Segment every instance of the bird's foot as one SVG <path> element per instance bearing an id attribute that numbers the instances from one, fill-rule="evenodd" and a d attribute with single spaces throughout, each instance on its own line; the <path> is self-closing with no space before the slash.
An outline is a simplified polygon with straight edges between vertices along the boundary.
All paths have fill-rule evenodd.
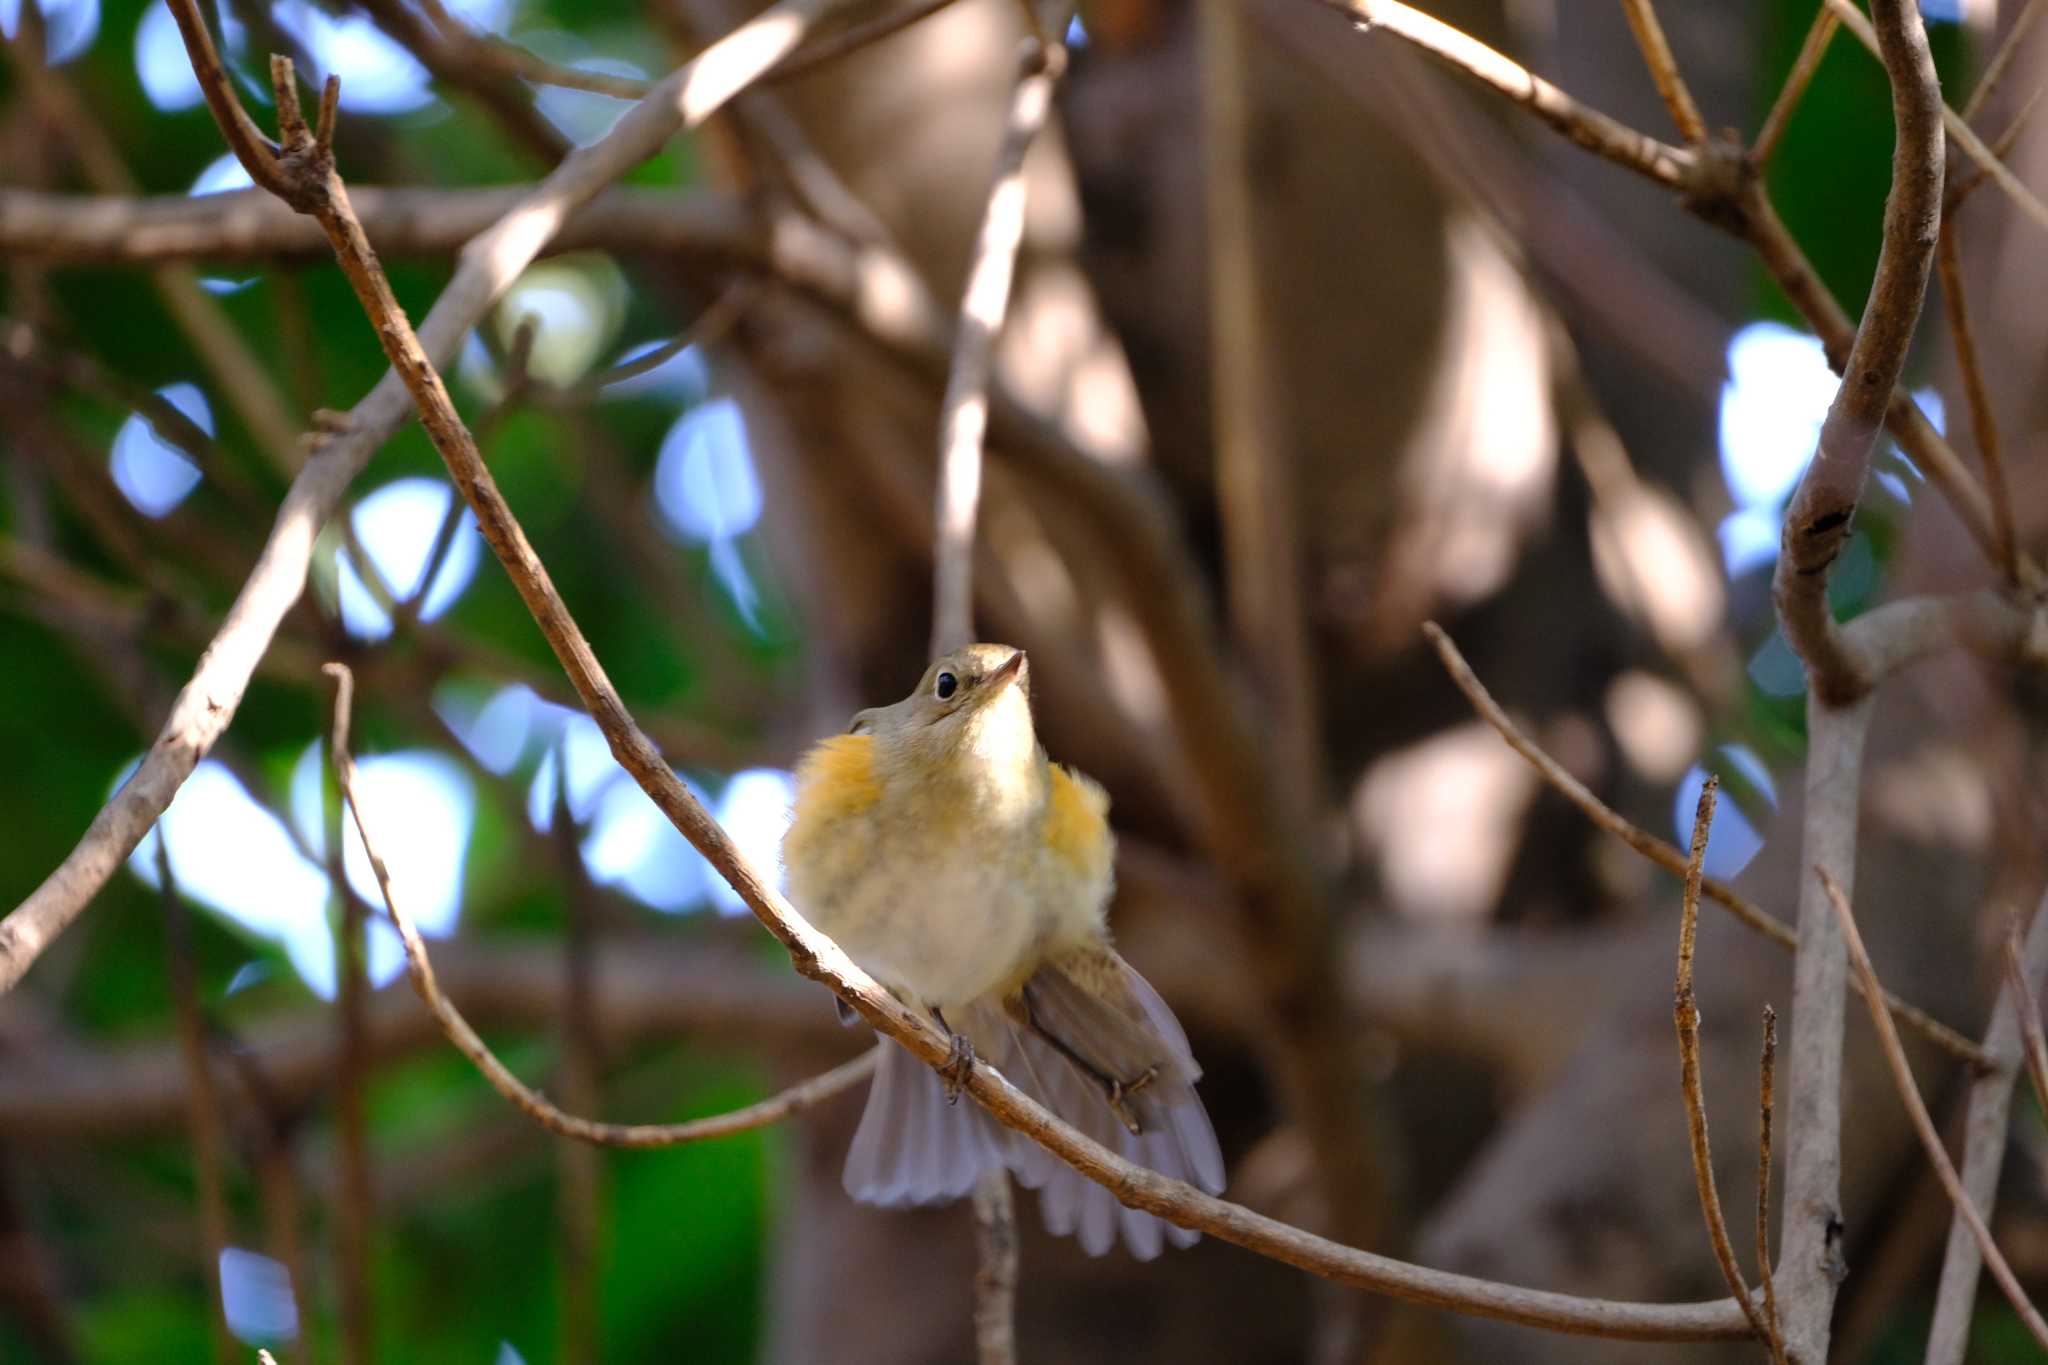
<path id="1" fill-rule="evenodd" d="M 1135 1136 L 1141 1133 L 1141 1125 L 1125 1104 L 1126 1099 L 1133 1097 L 1156 1080 L 1161 1069 L 1153 1064 L 1133 1080 L 1127 1081 L 1115 1078 L 1108 1078 L 1105 1083 L 1105 1091 L 1108 1103 L 1114 1114 L 1130 1133 Z"/>
<path id="2" fill-rule="evenodd" d="M 971 1041 L 964 1035 L 953 1030 L 938 1009 L 931 1011 L 939 1026 L 949 1035 L 949 1058 L 940 1070 L 946 1100 L 949 1106 L 956 1104 L 976 1060 L 976 1055 Z"/>

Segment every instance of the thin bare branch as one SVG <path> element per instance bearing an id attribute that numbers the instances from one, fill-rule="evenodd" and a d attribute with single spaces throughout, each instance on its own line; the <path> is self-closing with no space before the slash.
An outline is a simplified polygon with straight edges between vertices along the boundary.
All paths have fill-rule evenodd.
<path id="1" fill-rule="evenodd" d="M 1960 113 L 1964 120 L 1973 121 L 1997 88 L 2031 27 L 2043 8 L 2042 0 L 2028 0 L 2010 27 L 2000 47 L 1986 67 Z"/>
<path id="2" fill-rule="evenodd" d="M 1049 115 L 1054 88 L 1067 63 L 1065 48 L 1030 43 L 1024 52 L 1007 111 L 994 174 L 959 311 L 951 369 L 941 405 L 934 545 L 935 583 L 930 656 L 937 657 L 974 640 L 972 583 L 975 531 L 996 344 L 1006 315 L 1017 254 L 1023 235 L 1026 197 L 1025 156 Z"/>
<path id="3" fill-rule="evenodd" d="M 1818 882 L 1801 878 L 1798 901 L 1798 947 L 1794 957 L 1793 1007 L 1785 1126 L 1786 1172 L 1778 1288 L 1787 1351 L 1799 1360 L 1826 1360 L 1837 1288 L 1848 1273 L 1842 1246 L 1844 1224 L 1840 1199 L 1842 1058 L 1848 976 L 1839 932 Z M 1864 750 L 1873 704 L 1871 696 L 1837 709 L 1809 690 L 1806 707 L 1808 740 L 1801 858 L 1837 871 L 1846 882 L 1854 876 L 1857 849 Z"/>
<path id="4" fill-rule="evenodd" d="M 1871 1017 L 1898 1092 L 1931 1163 L 1960 1215 L 1968 1224 L 1982 1258 L 2023 1323 L 2039 1345 L 2048 1350 L 2048 1324 L 2034 1307 L 2004 1258 L 1951 1161 L 1912 1076 L 1910 1065 L 1888 1016 L 1880 1009 L 1871 1009 Z M 1875 971 L 1860 936 L 1845 893 L 1824 866 L 1814 868 L 1831 904 L 1850 958 L 1859 976 L 1867 983 L 1866 1000 L 1872 999 L 1880 988 Z"/>
<path id="5" fill-rule="evenodd" d="M 1788 1365 L 1775 1291 L 1775 1275 L 1770 1251 L 1769 1208 L 1772 1173 L 1772 1136 L 1775 1078 L 1776 1038 L 1776 1011 L 1767 1003 L 1763 1008 L 1763 1036 L 1760 1060 L 1759 1107 L 1759 1146 L 1755 1238 L 1758 1272 L 1762 1285 L 1764 1327 L 1773 1365 Z"/>
<path id="6" fill-rule="evenodd" d="M 1792 66 L 1750 150 L 1750 160 L 1759 168 L 1767 166 L 1778 148 L 1793 116 L 1824 56 L 1840 21 L 1824 1 L 1817 10 Z"/>
<path id="7" fill-rule="evenodd" d="M 998 1168 L 982 1176 L 972 1191 L 978 1261 L 974 1284 L 974 1317 L 978 1365 L 1016 1365 L 1014 1314 L 1019 1258 L 1013 1196 L 1007 1171 Z"/>
<path id="8" fill-rule="evenodd" d="M 235 603 L 136 772 L 103 808 L 66 860 L 0 923 L 0 995 L 11 989 L 49 942 L 74 920 L 157 818 L 227 725 L 282 618 L 303 591 L 316 534 L 371 455 L 411 410 L 404 379 L 390 371 L 349 416 L 346 432 L 326 443 L 289 489 L 270 537 Z M 598 141 L 580 149 L 464 247 L 457 270 L 419 329 L 426 355 L 445 358 L 575 209 L 659 149 L 678 128 L 695 126 L 794 47 L 818 16 L 842 0 L 783 0 L 674 72 Z M 179 0 L 178 8 L 198 16 L 190 0 Z M 266 148 L 253 144 L 247 151 L 260 159 Z"/>
<path id="9" fill-rule="evenodd" d="M 1651 0 L 1623 0 L 1623 8 L 1649 71 L 1678 131 L 1690 147 L 1705 143 L 1707 131 L 1698 107 L 1681 74 Z"/>
<path id="10" fill-rule="evenodd" d="M 2048 94 L 2048 82 L 2035 88 L 2009 122 L 2006 128 L 1990 146 L 1991 155 L 2001 164 L 2008 156 L 2037 108 Z M 1952 216 L 1974 192 L 1991 179 L 1991 173 L 1980 166 L 1967 177 L 1951 187 L 1944 214 Z"/>
<path id="11" fill-rule="evenodd" d="M 1768 1340 L 1771 1335 L 1761 1311 L 1751 1298 L 1731 1243 L 1714 1176 L 1701 1074 L 1699 1040 L 1699 1014 L 1694 985 L 1695 946 L 1703 863 L 1716 804 L 1718 777 L 1710 775 L 1705 779 L 1698 800 L 1685 873 L 1674 995 L 1674 1019 L 1680 1050 L 1682 1089 L 1687 1117 L 1695 1184 L 1713 1253 L 1734 1299 L 1743 1305 L 1757 1335 Z"/>
<path id="12" fill-rule="evenodd" d="M 2030 977 L 2039 974 L 2038 969 L 2030 969 L 2024 958 L 2017 921 L 2010 926 L 2005 945 L 2005 960 L 2014 1003 L 2021 1025 L 2026 1068 L 2038 1105 L 2044 1114 L 2048 1114 L 2048 1039 L 2044 1039 L 2040 1009 Z"/>
<path id="13" fill-rule="evenodd" d="M 1524 107 L 1579 146 L 1675 189 L 1685 189 L 1694 178 L 1698 162 L 1692 151 L 1665 144 L 1578 102 L 1559 88 L 1463 32 L 1397 0 L 1321 0 L 1359 20 L 1361 29 L 1389 31 Z"/>
<path id="14" fill-rule="evenodd" d="M 809 44 L 778 65 L 765 79 L 766 84 L 777 84 L 809 74 L 821 67 L 888 38 L 931 17 L 952 4 L 955 0 L 917 0 L 912 3 L 858 23 Z"/>
<path id="15" fill-rule="evenodd" d="M 1951 216 L 1942 221 L 1937 260 L 1943 303 L 1957 365 L 1962 378 L 1972 432 L 1980 453 L 1993 523 L 1994 555 L 2008 582 L 2018 583 L 2011 495 L 2006 479 L 1999 430 L 1985 381 L 1970 319 L 1960 259 L 1960 224 Z"/>
<path id="16" fill-rule="evenodd" d="M 1681 878 L 1687 871 L 1687 856 L 1673 845 L 1642 829 L 1605 804 L 1522 732 L 1499 706 L 1442 628 L 1430 621 L 1423 628 L 1453 681 L 1482 718 L 1553 787 L 1597 826 L 1618 838 L 1658 866 Z M 1702 894 L 1729 910 L 1739 922 L 1789 951 L 1797 947 L 1798 937 L 1791 927 L 1717 878 L 1702 877 Z M 1975 1067 L 1985 1061 L 1978 1045 L 1911 1004 L 1889 994 L 1884 997 L 1885 1006 L 1904 1023 L 1953 1056 Z"/>
<path id="17" fill-rule="evenodd" d="M 1918 7 L 1907 0 L 1874 0 L 1877 45 L 1892 87 L 1896 143 L 1877 272 L 1837 393 L 1821 429 L 1819 446 L 1787 508 L 1773 590 L 1784 638 L 1806 663 L 1811 689 L 1836 706 L 1862 695 L 1871 681 L 1858 675 L 1840 647 L 1839 632 L 1826 600 L 1827 570 L 1846 543 L 1876 443 L 1890 405 L 1920 313 L 1940 228 L 1944 169 L 1940 89 Z M 1863 18 L 1843 14 L 1838 0 L 1827 0 L 1854 32 Z M 1794 1029 L 1804 1029 L 1795 999 Z"/>
<path id="18" fill-rule="evenodd" d="M 372 840 L 354 790 L 355 763 L 347 744 L 349 707 L 352 702 L 353 676 L 345 664 L 329 663 L 324 669 L 337 683 L 332 760 L 336 778 L 364 849 L 390 921 L 401 937 L 414 987 L 451 1043 L 468 1058 L 499 1093 L 543 1127 L 558 1135 L 601 1146 L 640 1149 L 666 1147 L 747 1131 L 773 1123 L 841 1092 L 872 1073 L 880 1045 L 841 1065 L 746 1108 L 683 1123 L 662 1125 L 601 1123 L 565 1112 L 519 1080 L 492 1052 L 442 992 L 423 943 L 409 914 L 393 897 L 387 869 Z"/>

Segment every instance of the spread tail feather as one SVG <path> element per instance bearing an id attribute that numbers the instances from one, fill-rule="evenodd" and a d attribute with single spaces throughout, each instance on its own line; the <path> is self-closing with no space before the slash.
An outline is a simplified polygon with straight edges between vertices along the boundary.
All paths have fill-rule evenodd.
<path id="1" fill-rule="evenodd" d="M 1201 1075 L 1172 1012 L 1151 987 L 1114 952 L 1092 948 L 1045 965 L 1026 983 L 1025 998 L 1036 1030 L 992 1000 L 949 1013 L 982 1055 L 1026 1093 L 1097 1142 L 1142 1166 L 1216 1194 L 1223 1189 L 1224 1167 L 1212 1127 L 1192 1084 Z M 1005 1130 L 975 1103 L 947 1106 L 939 1075 L 901 1048 L 884 1048 L 844 1170 L 844 1187 L 858 1201 L 887 1206 L 944 1202 L 967 1194 L 984 1171 L 1007 1165 L 1021 1184 L 1038 1191 L 1044 1224 L 1056 1235 L 1074 1235 L 1091 1255 L 1105 1254 L 1118 1239 L 1141 1261 L 1156 1256 L 1165 1245 L 1190 1246 L 1199 1235 L 1119 1204 L 1113 1195 L 1025 1137 Z M 1050 1034 L 1095 1068 L 1130 1084 L 1156 1067 L 1149 1081 L 1126 1094 L 1122 1103 L 1140 1130 L 1131 1133 L 1094 1080 L 1041 1035 Z"/>
<path id="2" fill-rule="evenodd" d="M 863 1116 L 850 1147 L 843 1173 L 844 1188 L 857 1201 L 889 1207 L 947 1202 L 967 1194 L 984 1172 L 1005 1165 L 1008 1144 L 1001 1128 L 977 1103 L 948 1105 L 940 1076 L 898 1045 L 882 1049 Z"/>

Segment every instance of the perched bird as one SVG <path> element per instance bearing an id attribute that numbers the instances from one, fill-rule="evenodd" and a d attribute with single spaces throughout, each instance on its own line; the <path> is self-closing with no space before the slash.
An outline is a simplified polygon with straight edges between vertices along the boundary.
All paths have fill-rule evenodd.
<path id="1" fill-rule="evenodd" d="M 966 1194 L 984 1172 L 1001 1167 L 1038 1192 L 1046 1225 L 1099 1256 L 1121 1239 L 1142 1260 L 1197 1236 L 1133 1209 L 973 1105 L 953 1106 L 966 1064 L 976 1053 L 1069 1123 L 1131 1160 L 1216 1193 L 1222 1189 L 1223 1165 L 1213 1130 L 1193 1087 L 1200 1071 L 1169 1007 L 1111 947 L 1106 922 L 1115 853 L 1106 793 L 1093 780 L 1049 761 L 1034 735 L 1025 653 L 1007 646 L 977 643 L 936 660 L 908 698 L 857 714 L 847 732 L 817 744 L 798 767 L 794 817 L 782 847 L 793 905 L 870 974 L 912 1006 L 927 1009 L 954 1039 L 955 1062 L 946 1080 L 899 1047 L 885 1049 L 845 1165 L 844 1186 L 857 1200 L 887 1206 L 943 1202 Z"/>

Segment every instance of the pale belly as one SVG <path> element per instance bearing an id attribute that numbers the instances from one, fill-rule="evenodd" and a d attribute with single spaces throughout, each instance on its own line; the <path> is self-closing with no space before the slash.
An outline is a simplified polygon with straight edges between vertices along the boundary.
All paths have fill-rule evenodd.
<path id="1" fill-rule="evenodd" d="M 999 840 L 984 841 L 959 852 L 899 848 L 880 867 L 866 821 L 849 821 L 816 867 L 790 868 L 790 894 L 798 908 L 878 981 L 918 1004 L 943 1008 L 965 1004 L 1014 985 L 1052 946 L 1075 942 L 1100 929 L 1109 887 L 1089 885 L 1060 860 Z"/>

